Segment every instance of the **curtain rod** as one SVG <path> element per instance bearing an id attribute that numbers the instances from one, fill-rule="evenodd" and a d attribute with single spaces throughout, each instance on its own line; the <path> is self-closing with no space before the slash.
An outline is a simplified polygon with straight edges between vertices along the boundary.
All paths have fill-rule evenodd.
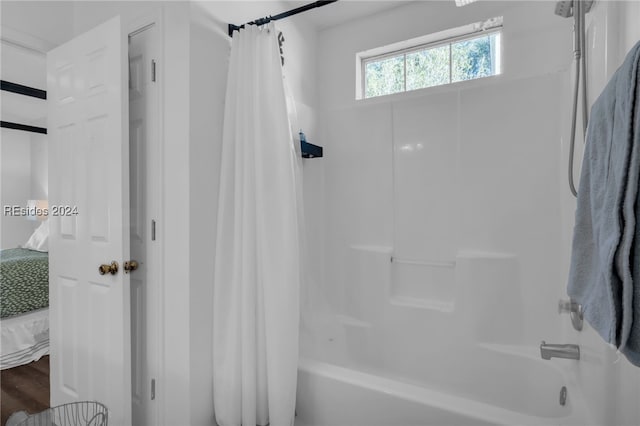
<path id="1" fill-rule="evenodd" d="M 4 121 L 0 121 L 0 128 L 5 128 L 24 131 L 30 132 L 34 133 L 47 134 L 47 129 L 45 128 L 27 125 L 22 124 L 18 123 Z"/>
<path id="2" fill-rule="evenodd" d="M 232 24 L 228 24 L 228 35 L 233 38 L 233 32 L 240 29 L 245 27 L 245 25 L 262 25 L 291 16 L 304 12 L 308 10 L 321 7 L 335 2 L 339 0 L 326 0 L 324 1 L 316 1 L 300 7 L 289 10 L 290 11 L 283 12 L 274 16 L 269 16 L 251 21 L 245 24 L 239 26 Z"/>
<path id="3" fill-rule="evenodd" d="M 43 90 L 7 81 L 3 80 L 0 80 L 0 90 L 45 100 L 47 99 L 47 92 Z M 0 128 L 5 128 L 30 132 L 43 134 L 47 134 L 47 129 L 40 127 L 5 121 L 0 121 Z"/>
<path id="4" fill-rule="evenodd" d="M 46 91 L 23 85 L 3 80 L 0 80 L 0 90 L 37 98 L 41 99 L 46 100 Z"/>

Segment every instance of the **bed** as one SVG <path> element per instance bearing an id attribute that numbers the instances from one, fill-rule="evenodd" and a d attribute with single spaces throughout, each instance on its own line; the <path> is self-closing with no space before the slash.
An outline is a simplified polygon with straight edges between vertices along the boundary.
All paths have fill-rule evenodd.
<path id="1" fill-rule="evenodd" d="M 48 310 L 49 298 L 48 287 L 49 269 L 48 254 L 41 244 L 35 246 L 31 243 L 33 238 L 44 226 L 40 226 L 25 247 L 35 248 L 39 250 L 23 248 L 7 249 L 0 251 L 0 326 L 1 330 L 0 351 L 0 370 L 18 366 L 37 360 L 49 352 L 49 325 Z"/>

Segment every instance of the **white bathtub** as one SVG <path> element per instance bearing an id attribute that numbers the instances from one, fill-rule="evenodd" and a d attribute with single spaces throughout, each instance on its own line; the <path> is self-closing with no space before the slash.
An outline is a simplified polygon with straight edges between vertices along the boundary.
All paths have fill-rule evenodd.
<path id="1" fill-rule="evenodd" d="M 495 353 L 510 356 L 512 365 L 506 367 L 503 374 L 484 375 L 485 371 L 480 371 L 467 383 L 480 383 L 476 389 L 461 389 L 458 393 L 453 386 L 428 387 L 382 376 L 309 359 L 301 359 L 299 367 L 296 426 L 398 426 L 529 425 L 534 426 L 561 425 L 565 426 L 585 424 L 584 407 L 582 399 L 572 379 L 564 376 L 555 363 L 567 360 L 543 361 L 526 356 L 521 357 L 499 350 Z M 562 386 L 568 387 L 568 395 L 565 407 L 559 404 L 559 391 Z M 503 364 L 507 358 L 501 359 L 496 359 Z"/>

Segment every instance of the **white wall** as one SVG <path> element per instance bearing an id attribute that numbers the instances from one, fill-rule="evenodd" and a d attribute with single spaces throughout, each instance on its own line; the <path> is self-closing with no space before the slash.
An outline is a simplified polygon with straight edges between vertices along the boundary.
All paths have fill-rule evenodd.
<path id="1" fill-rule="evenodd" d="M 2 129 L 0 136 L 1 161 L 0 170 L 1 178 L 0 203 L 1 207 L 13 205 L 25 207 L 29 199 L 47 199 L 48 193 L 47 141 L 46 136 L 17 130 Z M 28 220 L 24 217 L 17 217 L 5 216 L 3 210 L 1 220 L 2 226 L 0 248 L 14 248 L 25 244 L 39 222 Z"/>
<path id="2" fill-rule="evenodd" d="M 619 14 L 621 20 L 620 31 L 621 29 L 620 57 L 623 57 L 634 45 L 640 41 L 640 27 L 637 22 L 640 18 L 640 1 L 636 0 L 630 0 L 623 2 L 618 2 Z"/>
<path id="3" fill-rule="evenodd" d="M 48 199 L 48 151 L 47 138 L 45 135 L 35 134 L 31 134 L 30 141 L 31 154 L 30 158 L 31 168 L 31 199 L 42 200 Z"/>
<path id="4" fill-rule="evenodd" d="M 189 5 L 176 3 L 164 3 L 164 62 L 160 70 L 164 75 L 164 109 L 162 118 L 164 125 L 163 179 L 164 189 L 163 198 L 164 222 L 159 229 L 165 234 L 164 251 L 164 263 L 171 266 L 165 268 L 164 279 L 165 286 L 164 303 L 165 326 L 164 349 L 164 378 L 165 382 L 163 399 L 164 425 L 185 423 L 191 424 L 190 402 L 191 398 L 189 383 L 191 368 L 197 368 L 189 364 L 191 345 L 189 330 L 190 293 L 191 287 L 189 234 L 190 219 L 184 208 L 190 205 L 189 155 L 190 149 L 189 106 Z"/>
<path id="5" fill-rule="evenodd" d="M 2 185 L 0 206 L 15 205 L 26 207 L 28 199 L 47 199 L 47 165 L 46 136 L 17 130 L 2 129 L 0 137 L 1 155 L 1 165 L 0 170 Z M 46 87 L 46 70 L 44 53 L 22 47 L 15 43 L 34 40 L 24 34 L 11 29 L 15 22 L 7 22 L 8 17 L 6 12 L 3 17 L 2 37 L 13 41 L 3 40 L 1 49 L 0 74 L 3 80 L 42 89 Z M 31 125 L 42 126 L 45 110 L 44 101 L 9 93 L 3 93 L 2 112 L 2 120 Z M 24 245 L 39 222 L 30 221 L 23 217 L 11 217 L 3 215 L 0 248 L 10 248 Z M 11 4 L 7 7 L 12 8 L 16 4 Z"/>
<path id="6" fill-rule="evenodd" d="M 3 42 L 1 52 L 1 73 L 2 79 L 8 81 L 40 89 L 46 89 L 46 63 L 44 54 L 20 47 L 12 43 Z M 3 28 L 3 38 L 6 31 L 7 33 L 7 28 Z M 15 30 L 12 34 L 15 40 Z"/>
<path id="7" fill-rule="evenodd" d="M 229 48 L 229 41 L 220 24 L 201 11 L 197 5 L 191 5 L 190 55 L 190 95 L 191 113 L 190 117 L 191 135 L 190 166 L 189 170 L 191 206 L 189 213 L 191 226 L 190 235 L 191 304 L 190 313 L 190 333 L 192 344 L 190 364 L 194 367 L 191 371 L 191 413 L 193 425 L 215 425 L 213 414 L 212 351 L 212 317 L 213 284 L 217 211 L 217 203 L 222 133 L 222 124 L 227 72 L 227 59 Z"/>
<path id="8" fill-rule="evenodd" d="M 4 216 L 4 207 L 15 205 L 25 207 L 31 193 L 31 156 L 30 137 L 28 133 L 16 130 L 2 129 L 1 134 L 0 151 L 1 190 L 0 200 L 3 210 L 0 248 L 13 248 L 24 245 L 33 231 L 35 222 L 29 221 L 24 217 L 18 216 Z"/>

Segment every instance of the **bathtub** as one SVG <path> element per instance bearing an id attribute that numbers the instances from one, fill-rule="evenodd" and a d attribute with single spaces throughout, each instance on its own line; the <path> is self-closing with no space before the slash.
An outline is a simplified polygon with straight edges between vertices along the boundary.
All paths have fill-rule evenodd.
<path id="1" fill-rule="evenodd" d="M 535 347 L 527 348 L 524 354 L 516 352 L 511 348 L 496 346 L 480 348 L 496 354 L 495 360 L 504 366 L 504 374 L 493 374 L 492 378 L 482 377 L 484 368 L 478 366 L 478 375 L 470 379 L 468 383 L 478 383 L 475 389 L 455 389 L 462 384 L 453 380 L 453 387 L 439 384 L 427 386 L 307 358 L 302 358 L 299 364 L 296 418 L 295 426 L 398 426 L 529 425 L 533 426 L 554 425 L 568 426 L 586 424 L 584 402 L 574 380 L 564 374 L 556 362 L 566 362 L 566 360 L 543 361 L 532 356 Z M 565 385 L 568 391 L 565 406 L 559 404 L 559 390 Z"/>

